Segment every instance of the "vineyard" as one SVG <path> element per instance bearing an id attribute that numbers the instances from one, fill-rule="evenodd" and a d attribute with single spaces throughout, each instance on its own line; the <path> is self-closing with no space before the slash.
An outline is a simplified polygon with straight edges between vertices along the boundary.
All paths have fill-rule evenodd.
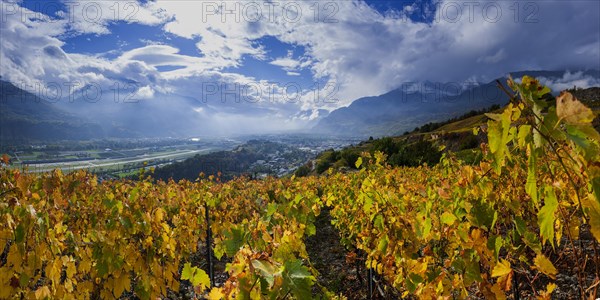
<path id="1" fill-rule="evenodd" d="M 359 172 L 329 173 L 316 177 L 252 180 L 240 178 L 222 184 L 218 178 L 201 176 L 194 182 L 155 181 L 141 172 L 140 180 L 98 181 L 94 175 L 81 171 L 64 175 L 58 170 L 40 175 L 1 168 L 0 177 L 0 299 L 27 298 L 45 299 L 131 298 L 150 299 L 185 296 L 213 299 L 277 299 L 346 298 L 321 283 L 305 242 L 319 230 L 315 220 L 326 211 L 347 251 L 347 261 L 358 262 L 380 279 L 374 297 L 421 299 L 507 299 L 556 297 L 557 291 L 574 299 L 596 299 L 600 294 L 600 134 L 590 125 L 596 115 L 570 94 L 564 92 L 553 102 L 543 97 L 551 91 L 528 76 L 517 82 L 509 80 L 511 101 L 501 114 L 488 114 L 488 126 L 474 129 L 486 132 L 489 143 L 480 145 L 485 157 L 478 165 L 467 165 L 448 152 L 436 166 L 389 167 L 384 154 L 364 155 L 355 162 Z M 212 258 L 226 264 L 223 280 L 215 281 Z"/>

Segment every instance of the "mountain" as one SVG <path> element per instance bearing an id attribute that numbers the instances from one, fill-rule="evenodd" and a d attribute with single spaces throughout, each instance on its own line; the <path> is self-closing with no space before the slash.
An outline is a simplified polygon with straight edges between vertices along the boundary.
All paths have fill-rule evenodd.
<path id="1" fill-rule="evenodd" d="M 5 143 L 54 142 L 64 140 L 85 140 L 107 138 L 168 137 L 183 137 L 202 134 L 208 135 L 217 130 L 204 122 L 214 111 L 196 99 L 172 94 L 159 94 L 153 99 L 148 99 L 133 101 L 115 101 L 110 94 L 94 102 L 79 98 L 70 101 L 63 99 L 53 102 L 47 100 L 23 89 L 7 81 L 0 80 L 0 140 Z"/>
<path id="2" fill-rule="evenodd" d="M 494 108 L 477 111 L 472 111 L 460 116 L 434 124 L 430 123 L 406 134 L 397 136 L 366 140 L 354 145 L 347 146 L 339 150 L 327 150 L 322 152 L 314 159 L 299 167 L 295 173 L 297 177 L 322 174 L 332 167 L 336 172 L 356 169 L 356 160 L 365 152 L 380 151 L 387 155 L 387 163 L 393 166 L 416 166 L 426 163 L 431 166 L 438 163 L 442 153 L 451 151 L 453 156 L 469 164 L 478 163 L 482 157 L 480 147 L 481 143 L 488 143 L 487 134 L 480 130 L 478 135 L 473 135 L 473 128 L 480 128 L 486 124 L 490 118 L 485 114 L 489 112 L 498 114 L 502 113 L 505 107 L 492 107 Z M 569 89 L 567 90 L 586 106 L 592 109 L 596 117 L 592 123 L 596 131 L 600 130 L 600 87 Z M 549 97 L 546 101 L 555 101 L 554 98 Z"/>
<path id="3" fill-rule="evenodd" d="M 414 128 L 430 122 L 438 122 L 455 117 L 471 110 L 479 110 L 496 104 L 500 105 L 507 104 L 508 96 L 498 88 L 496 80 L 484 84 L 476 83 L 469 85 L 454 83 L 437 83 L 429 82 L 408 84 L 379 96 L 361 98 L 354 101 L 347 107 L 343 107 L 333 111 L 326 117 L 320 120 L 318 124 L 313 127 L 313 132 L 317 133 L 344 136 L 382 136 L 399 135 Z M 538 78 L 543 78 L 548 81 L 559 80 L 565 77 L 565 71 L 527 71 L 511 73 L 514 78 L 519 78 L 526 74 Z M 600 78 L 600 72 L 596 71 L 586 71 L 580 75 Z M 505 86 L 507 77 L 497 78 Z"/>
<path id="4" fill-rule="evenodd" d="M 108 95 L 92 103 L 81 98 L 76 99 L 72 102 L 62 102 L 58 105 L 68 112 L 82 116 L 100 125 L 109 137 L 125 138 L 138 137 L 185 137 L 197 135 L 210 135 L 213 130 L 205 121 L 206 117 L 214 113 L 208 106 L 194 98 L 171 94 L 157 94 L 151 99 L 139 99 L 114 101 L 112 95 Z"/>
<path id="5" fill-rule="evenodd" d="M 81 140 L 101 137 L 105 134 L 99 125 L 67 112 L 54 104 L 43 99 L 31 93 L 17 87 L 11 83 L 0 80 L 0 140 L 4 143 L 13 143 L 37 141 L 66 140 Z"/>

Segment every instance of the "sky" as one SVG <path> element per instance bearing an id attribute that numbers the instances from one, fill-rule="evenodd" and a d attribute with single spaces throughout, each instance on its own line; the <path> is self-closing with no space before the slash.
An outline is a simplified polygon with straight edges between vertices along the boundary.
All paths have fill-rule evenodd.
<path id="1" fill-rule="evenodd" d="M 200 105 L 190 108 L 198 113 L 198 118 L 224 124 L 236 122 L 236 128 L 267 131 L 305 128 L 330 111 L 347 105 L 361 97 L 383 94 L 408 82 L 432 81 L 447 82 L 486 82 L 514 71 L 531 70 L 569 70 L 561 84 L 569 87 L 573 81 L 580 86 L 599 84 L 592 78 L 582 78 L 577 71 L 600 68 L 600 2 L 592 0 L 566 1 L 450 1 L 443 0 L 389 1 L 344 0 L 340 1 L 250 1 L 151 0 L 137 1 L 104 0 L 100 1 L 12 1 L 0 0 L 2 4 L 0 34 L 0 77 L 28 90 L 57 101 L 68 101 L 82 97 L 98 99 L 107 106 L 133 99 L 137 101 L 154 101 L 175 96 L 196 99 Z"/>

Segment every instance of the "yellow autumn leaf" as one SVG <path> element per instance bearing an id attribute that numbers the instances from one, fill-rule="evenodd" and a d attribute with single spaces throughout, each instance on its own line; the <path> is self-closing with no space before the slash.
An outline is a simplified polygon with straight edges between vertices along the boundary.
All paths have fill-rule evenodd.
<path id="1" fill-rule="evenodd" d="M 544 274 L 552 278 L 553 279 L 555 279 L 555 275 L 558 273 L 556 269 L 552 263 L 547 257 L 542 254 L 538 254 L 535 258 L 534 260 L 534 264 L 537 269 Z"/>
<path id="2" fill-rule="evenodd" d="M 50 298 L 51 294 L 50 290 L 49 290 L 48 286 L 42 286 L 35 291 L 35 295 L 36 299 L 43 299 Z"/>
<path id="3" fill-rule="evenodd" d="M 556 289 L 557 285 L 553 283 L 549 283 L 547 286 L 546 291 L 542 291 L 538 297 L 536 298 L 539 300 L 548 300 L 552 299 L 551 296 L 552 292 Z"/>
<path id="4" fill-rule="evenodd" d="M 164 212 L 162 208 L 157 208 L 154 214 L 154 220 L 156 223 L 160 223 L 162 221 L 164 214 Z"/>
<path id="5" fill-rule="evenodd" d="M 225 294 L 222 292 L 222 288 L 213 288 L 210 292 L 207 297 L 210 300 L 218 300 L 223 299 L 225 298 Z"/>
<path id="6" fill-rule="evenodd" d="M 595 116 L 592 110 L 587 107 L 574 97 L 571 93 L 567 92 L 563 92 L 556 98 L 557 106 L 557 116 L 564 121 L 569 124 L 588 124 L 592 122 Z"/>
<path id="7" fill-rule="evenodd" d="M 124 272 L 118 277 L 120 278 L 116 278 L 114 282 L 114 286 L 113 291 L 115 297 L 119 298 L 123 292 L 129 290 L 131 286 L 130 278 L 129 277 L 128 273 Z"/>
<path id="8" fill-rule="evenodd" d="M 67 278 L 73 278 L 75 275 L 77 271 L 75 263 L 76 262 L 70 261 L 67 264 L 66 275 L 67 273 Z"/>
<path id="9" fill-rule="evenodd" d="M 497 262 L 496 266 L 493 268 L 491 276 L 494 277 L 499 277 L 504 276 L 511 273 L 512 271 L 509 261 L 502 259 L 501 260 Z"/>
<path id="10" fill-rule="evenodd" d="M 590 230 L 593 236 L 598 240 L 600 240 L 600 205 L 598 201 L 593 194 L 588 194 L 588 197 L 584 197 L 582 200 L 582 204 L 588 216 L 589 220 Z"/>

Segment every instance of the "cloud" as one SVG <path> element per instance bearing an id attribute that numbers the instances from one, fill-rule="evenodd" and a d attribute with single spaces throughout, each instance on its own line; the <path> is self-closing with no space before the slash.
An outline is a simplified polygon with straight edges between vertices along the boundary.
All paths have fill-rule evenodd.
<path id="1" fill-rule="evenodd" d="M 270 62 L 270 64 L 281 67 L 285 70 L 295 70 L 300 64 L 300 62 L 290 57 L 281 57 L 283 58 L 278 58 Z"/>
<path id="2" fill-rule="evenodd" d="M 482 62 L 492 64 L 497 63 L 501 61 L 506 58 L 506 54 L 504 48 L 500 48 L 494 55 L 484 56 L 486 57 L 481 57 L 477 59 L 477 62 Z"/>
<path id="3" fill-rule="evenodd" d="M 159 9 L 155 7 L 153 1 L 144 2 L 138 1 L 94 1 L 78 0 L 72 1 L 71 0 L 63 2 L 67 9 L 59 14 L 68 21 L 70 33 L 75 35 L 82 34 L 91 34 L 102 35 L 111 33 L 108 26 L 119 22 L 131 24 L 135 23 L 147 25 L 157 25 L 162 24 L 168 20 L 169 16 Z"/>
<path id="4" fill-rule="evenodd" d="M 453 1 L 416 1 L 394 11 L 380 12 L 361 0 L 327 2 L 303 1 L 284 2 L 276 1 L 184 1 L 158 0 L 141 2 L 85 1 L 69 1 L 65 10 L 55 15 L 41 15 L 15 4 L 21 13 L 4 14 L 0 31 L 2 38 L 0 76 L 31 88 L 39 84 L 76 82 L 75 92 L 91 84 L 97 84 L 110 94 L 116 84 L 147 99 L 166 94 L 174 94 L 206 101 L 214 110 L 203 109 L 204 114 L 219 112 L 223 128 L 235 129 L 227 124 L 238 117 L 248 123 L 264 121 L 286 123 L 280 128 L 290 128 L 320 117 L 322 109 L 331 110 L 347 105 L 357 98 L 384 93 L 407 82 L 430 80 L 442 82 L 486 81 L 517 70 L 600 69 L 600 3 L 588 1 L 527 2 L 523 3 L 480 1 L 466 3 Z M 132 23 L 162 27 L 164 32 L 187 40 L 199 50 L 198 54 L 181 51 L 182 46 L 168 39 L 142 41 L 145 45 L 125 51 L 109 58 L 100 54 L 81 54 L 65 51 L 65 38 L 77 35 L 110 35 L 111 25 L 125 27 Z M 284 85 L 246 74 L 242 69 L 249 56 L 268 67 L 279 67 L 286 76 L 293 77 L 309 72 L 315 85 L 295 92 L 287 91 Z M 547 83 L 556 87 L 598 85 L 596 81 L 575 72 L 562 79 Z M 272 37 L 303 52 L 272 55 L 271 44 L 259 42 L 263 37 Z M 232 86 L 239 101 L 222 98 Z M 141 38 L 122 36 L 127 43 Z M 279 78 L 279 82 L 290 82 L 289 78 Z M 216 92 L 205 90 L 217 86 Z"/>
<path id="5" fill-rule="evenodd" d="M 306 56 L 298 58 L 297 59 L 293 57 L 293 51 L 289 50 L 287 56 L 274 59 L 269 64 L 280 67 L 285 71 L 286 71 L 286 75 L 291 76 L 299 76 L 301 75 L 298 71 L 307 67 L 311 65 L 312 62 Z"/>
<path id="6" fill-rule="evenodd" d="M 239 66 L 241 58 L 245 55 L 262 57 L 265 52 L 252 45 L 252 41 L 265 36 L 273 36 L 285 43 L 306 48 L 307 65 L 315 79 L 328 79 L 329 83 L 340 85 L 337 93 L 338 103 L 321 105 L 330 109 L 348 104 L 353 100 L 364 96 L 381 94 L 408 81 L 423 80 L 446 81 L 462 81 L 475 78 L 479 81 L 490 80 L 509 71 L 531 69 L 598 68 L 600 42 L 597 33 L 600 18 L 598 4 L 585 1 L 567 2 L 540 2 L 520 3 L 518 12 L 507 2 L 480 1 L 465 3 L 453 1 L 438 1 L 432 5 L 427 2 L 408 3 L 402 10 L 383 14 L 361 1 L 333 1 L 334 13 L 326 23 L 323 15 L 315 19 L 314 1 L 295 1 L 293 7 L 284 10 L 285 2 L 272 2 L 274 9 L 267 13 L 264 3 L 251 2 L 260 8 L 245 9 L 244 2 L 227 2 L 224 7 L 213 2 L 194 3 L 190 8 L 167 1 L 158 1 L 156 5 L 174 18 L 164 27 L 167 31 L 183 37 L 202 39 L 197 45 L 201 52 L 224 66 Z M 274 58 L 268 63 L 282 68 L 289 77 L 297 75 L 299 60 L 289 56 Z M 300 11 L 299 17 L 285 17 L 291 10 Z M 416 20 L 415 15 L 431 19 L 431 23 Z M 261 9 L 261 19 L 256 21 L 257 14 L 246 13 Z M 324 14 L 324 6 L 319 6 L 319 11 Z"/>
<path id="7" fill-rule="evenodd" d="M 542 77 L 538 77 L 541 83 L 549 87 L 555 93 L 568 89 L 574 88 L 575 87 L 579 88 L 600 87 L 600 78 L 596 77 L 590 75 L 580 71 L 574 72 L 566 71 L 562 78 L 555 79 Z"/>
<path id="8" fill-rule="evenodd" d="M 154 97 L 155 91 L 149 86 L 144 86 L 140 88 L 139 88 L 135 94 L 135 97 L 138 99 L 151 99 Z"/>

